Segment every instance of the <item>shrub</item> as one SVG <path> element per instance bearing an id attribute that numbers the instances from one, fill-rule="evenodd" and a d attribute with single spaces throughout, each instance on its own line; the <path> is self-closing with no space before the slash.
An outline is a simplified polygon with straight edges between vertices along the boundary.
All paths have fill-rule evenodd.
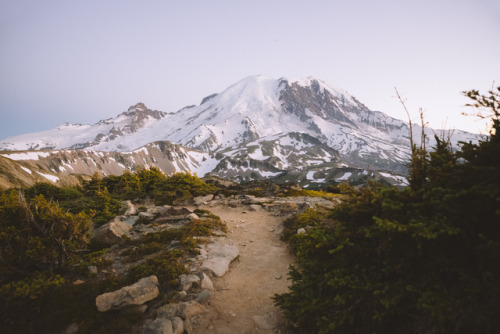
<path id="1" fill-rule="evenodd" d="M 178 287 L 178 277 L 186 271 L 181 262 L 182 256 L 182 252 L 175 250 L 170 250 L 149 259 L 144 263 L 131 268 L 128 273 L 127 280 L 130 282 L 135 282 L 140 279 L 152 275 L 157 275 L 161 288 L 164 291 Z"/>
<path id="2" fill-rule="evenodd" d="M 437 148 L 430 154 L 420 149 L 414 154 L 409 188 L 401 190 L 373 185 L 357 190 L 346 186 L 342 187 L 348 194 L 346 201 L 334 208 L 327 217 L 316 217 L 312 213 L 302 222 L 293 220 L 288 223 L 292 228 L 313 222 L 315 226 L 304 234 L 291 237 L 300 268 L 290 268 L 291 283 L 290 292 L 275 296 L 275 301 L 282 309 L 289 322 L 289 330 L 293 333 L 367 333 L 496 333 L 500 324 L 498 316 L 500 312 L 500 269 L 498 265 L 500 258 L 500 172 L 500 108 L 497 94 L 484 99 L 472 94 L 479 104 L 494 109 L 493 130 L 490 137 L 478 144 L 464 143 L 459 151 L 453 152 L 447 143 L 437 138 Z"/>

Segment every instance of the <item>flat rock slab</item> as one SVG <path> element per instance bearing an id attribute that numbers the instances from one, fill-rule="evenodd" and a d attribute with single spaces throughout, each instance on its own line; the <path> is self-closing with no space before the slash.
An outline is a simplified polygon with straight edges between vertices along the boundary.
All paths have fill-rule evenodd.
<path id="1" fill-rule="evenodd" d="M 207 259 L 203 261 L 203 263 L 200 269 L 203 271 L 208 272 L 218 277 L 222 277 L 229 269 L 229 265 L 233 260 L 237 258 L 239 254 L 239 250 L 236 246 L 232 245 L 224 244 L 212 244 L 207 247 Z"/>
<path id="2" fill-rule="evenodd" d="M 141 305 L 150 300 L 154 299 L 159 295 L 158 278 L 154 275 L 140 279 L 137 283 L 124 287 L 116 291 L 105 293 L 96 297 L 96 305 L 99 311 L 103 312 L 120 309 L 132 305 Z"/>

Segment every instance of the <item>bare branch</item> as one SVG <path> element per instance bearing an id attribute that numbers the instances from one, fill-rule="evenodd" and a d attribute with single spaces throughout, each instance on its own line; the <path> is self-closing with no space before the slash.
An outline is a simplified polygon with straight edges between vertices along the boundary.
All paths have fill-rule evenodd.
<path id="1" fill-rule="evenodd" d="M 396 95 L 403 107 L 407 115 L 409 124 L 410 136 L 410 144 L 412 152 L 413 152 L 414 149 L 413 136 L 412 122 L 410 114 L 405 104 L 405 102 L 400 95 L 398 90 L 397 87 L 395 87 Z"/>

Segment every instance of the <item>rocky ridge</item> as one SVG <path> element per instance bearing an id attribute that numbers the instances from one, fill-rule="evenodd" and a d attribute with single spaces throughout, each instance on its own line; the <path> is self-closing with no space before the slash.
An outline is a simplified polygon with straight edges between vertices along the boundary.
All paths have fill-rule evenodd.
<path id="1" fill-rule="evenodd" d="M 61 150 L 84 149 L 90 153 L 69 152 L 85 165 L 88 153 L 104 158 L 99 167 L 90 165 L 78 171 L 66 170 L 70 174 L 88 175 L 89 169 L 100 170 L 104 173 L 118 173 L 149 164 L 159 167 L 166 173 L 188 170 L 202 176 L 207 173 L 239 180 L 285 177 L 302 185 L 332 183 L 343 177 L 355 182 L 356 176 L 366 171 L 374 172 L 389 183 L 402 185 L 393 176 L 404 176 L 410 150 L 408 127 L 405 122 L 392 118 L 378 111 L 371 110 L 345 91 L 331 87 L 323 81 L 313 78 L 295 80 L 286 78 L 274 79 L 263 76 L 253 76 L 241 80 L 220 93 L 203 98 L 201 105 L 186 107 L 172 114 L 149 109 L 141 102 L 114 118 L 104 120 L 92 125 L 78 125 L 66 124 L 50 131 L 18 136 L 0 141 L 0 150 L 45 150 L 51 158 L 49 169 L 58 177 L 65 165 Z M 450 136 L 453 146 L 459 141 L 477 141 L 480 136 L 456 130 Z M 425 129 L 429 148 L 433 145 L 434 134 L 446 137 L 446 131 Z M 154 159 L 132 156 L 141 150 L 153 154 Z M 4 157 L 19 161 L 19 153 L 5 153 Z M 357 169 L 348 175 L 338 172 L 344 168 Z M 158 149 L 163 153 L 152 153 L 154 145 L 167 147 Z M 90 157 L 90 161 L 99 162 L 98 157 Z M 416 134 L 421 131 L 415 126 Z M 380 173 L 392 174 L 387 177 Z"/>

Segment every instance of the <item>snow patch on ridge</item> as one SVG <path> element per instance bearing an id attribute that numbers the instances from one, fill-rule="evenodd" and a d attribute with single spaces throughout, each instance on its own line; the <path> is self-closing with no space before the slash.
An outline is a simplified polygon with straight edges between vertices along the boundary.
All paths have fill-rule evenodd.
<path id="1" fill-rule="evenodd" d="M 20 161 L 27 160 L 39 160 L 39 158 L 43 158 L 47 157 L 51 154 L 50 153 L 41 151 L 31 151 L 27 152 L 19 153 L 1 154 L 1 155 L 12 160 Z"/>
<path id="2" fill-rule="evenodd" d="M 53 175 L 42 173 L 38 171 L 37 172 L 37 173 L 49 180 L 55 183 L 59 180 L 59 177 Z"/>

